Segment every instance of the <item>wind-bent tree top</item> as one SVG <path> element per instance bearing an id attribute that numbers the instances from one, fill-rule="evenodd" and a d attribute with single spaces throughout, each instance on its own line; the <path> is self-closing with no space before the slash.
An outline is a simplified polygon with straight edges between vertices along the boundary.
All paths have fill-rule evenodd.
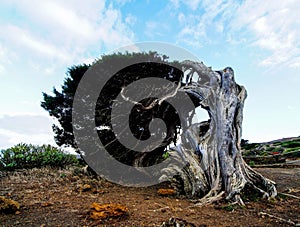
<path id="1" fill-rule="evenodd" d="M 105 128 L 111 128 L 110 121 L 111 107 L 114 100 L 124 87 L 133 82 L 144 78 L 155 77 L 164 78 L 172 82 L 179 83 L 183 75 L 178 62 L 174 62 L 166 64 L 167 57 L 159 55 L 155 52 L 129 54 L 131 53 L 121 54 L 121 53 L 103 56 L 97 62 L 102 70 L 110 76 L 108 72 L 112 71 L 111 65 L 124 65 L 126 67 L 111 78 L 102 90 L 97 103 L 96 114 L 96 124 Z M 53 130 L 55 134 L 55 141 L 59 146 L 64 145 L 78 149 L 74 139 L 72 124 L 72 105 L 75 93 L 78 85 L 85 72 L 92 66 L 83 64 L 69 68 L 65 81 L 60 92 L 55 87 L 52 94 L 54 95 L 43 93 L 44 100 L 41 105 L 49 114 L 57 119 L 59 124 L 53 125 Z M 144 165 L 150 165 L 157 161 L 157 159 L 161 158 L 167 147 L 171 142 L 175 142 L 178 138 L 177 134 L 180 127 L 179 119 L 175 110 L 165 101 L 162 105 L 146 110 L 140 111 L 141 106 L 136 106 L 133 110 L 130 117 L 130 127 L 135 137 L 144 140 L 150 136 L 149 127 L 148 127 L 150 120 L 154 117 L 162 118 L 168 126 L 168 133 L 163 144 L 155 150 L 147 155 Z M 133 165 L 140 153 L 134 152 L 126 148 L 116 140 L 114 133 L 110 130 L 99 130 L 98 133 L 103 144 L 107 145 L 107 150 L 117 159 L 124 163 Z M 150 99 L 140 101 L 145 106 L 147 106 L 154 100 Z M 140 87 L 141 90 L 146 88 Z"/>

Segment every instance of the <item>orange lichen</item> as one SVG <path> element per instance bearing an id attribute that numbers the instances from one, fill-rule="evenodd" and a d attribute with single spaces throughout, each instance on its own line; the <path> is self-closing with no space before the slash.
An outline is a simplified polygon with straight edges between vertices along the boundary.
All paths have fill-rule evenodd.
<path id="1" fill-rule="evenodd" d="M 120 204 L 99 204 L 95 202 L 91 205 L 92 212 L 91 210 L 90 217 L 95 220 L 109 218 L 115 218 L 124 216 L 128 214 L 128 209 L 127 207 Z"/>
<path id="2" fill-rule="evenodd" d="M 158 194 L 163 196 L 174 195 L 176 194 L 176 191 L 173 189 L 159 189 L 157 192 Z"/>
<path id="3" fill-rule="evenodd" d="M 16 213 L 20 208 L 20 207 L 19 203 L 13 200 L 5 198 L 6 197 L 0 196 L 0 213 Z"/>

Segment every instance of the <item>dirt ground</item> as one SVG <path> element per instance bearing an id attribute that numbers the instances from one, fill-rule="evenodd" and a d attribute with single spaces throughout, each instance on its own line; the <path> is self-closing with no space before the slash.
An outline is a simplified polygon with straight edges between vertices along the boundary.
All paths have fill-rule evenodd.
<path id="1" fill-rule="evenodd" d="M 257 199 L 245 201 L 246 207 L 238 207 L 224 203 L 213 204 L 201 207 L 194 207 L 194 202 L 179 196 L 163 196 L 158 194 L 158 189 L 168 187 L 167 185 L 158 185 L 146 188 L 136 188 L 124 187 L 101 180 L 97 180 L 80 173 L 75 174 L 74 169 L 62 170 L 45 168 L 32 170 L 14 172 L 0 178 L 0 195 L 14 200 L 20 203 L 21 207 L 19 214 L 0 214 L 0 226 L 176 226 L 167 224 L 172 217 L 186 226 L 291 226 L 300 223 L 300 203 L 299 199 L 300 195 L 300 168 L 262 168 L 256 170 L 277 183 L 278 191 L 289 195 L 280 195 L 275 199 L 268 201 Z M 128 214 L 120 218 L 109 218 L 102 220 L 94 220 L 90 218 L 90 208 L 93 201 L 101 204 L 116 203 L 126 206 L 128 210 Z"/>

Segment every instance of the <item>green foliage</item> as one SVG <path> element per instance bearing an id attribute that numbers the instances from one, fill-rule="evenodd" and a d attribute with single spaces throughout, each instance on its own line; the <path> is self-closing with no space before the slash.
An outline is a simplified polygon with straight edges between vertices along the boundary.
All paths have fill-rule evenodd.
<path id="1" fill-rule="evenodd" d="M 167 159 L 170 155 L 167 151 L 162 155 L 163 159 Z"/>
<path id="2" fill-rule="evenodd" d="M 284 148 L 280 147 L 275 147 L 275 149 L 274 147 L 272 151 L 275 152 L 279 152 L 280 153 L 284 151 Z"/>
<path id="3" fill-rule="evenodd" d="M 12 170 L 26 168 L 30 168 L 46 166 L 57 167 L 64 167 L 71 164 L 76 164 L 78 163 L 77 159 L 75 155 L 67 154 L 60 150 L 50 145 L 34 146 L 35 145 L 21 143 L 13 147 L 0 151 L 0 168 L 7 170 Z"/>
<path id="4" fill-rule="evenodd" d="M 300 148 L 298 147 L 294 148 L 288 148 L 284 150 L 283 154 L 284 154 L 296 151 L 300 151 Z"/>
<path id="5" fill-rule="evenodd" d="M 274 147 L 269 147 L 269 145 L 267 145 L 265 150 L 268 152 L 274 151 Z"/>
<path id="6" fill-rule="evenodd" d="M 176 67 L 180 66 L 178 62 L 166 63 L 167 56 L 161 56 L 155 52 L 147 53 L 119 53 L 103 56 L 97 62 L 97 69 L 99 66 L 99 75 L 106 75 L 110 77 L 101 91 L 96 105 L 95 116 L 95 121 L 98 128 L 102 127 L 111 128 L 111 109 L 115 99 L 119 94 L 123 87 L 143 78 L 155 77 L 164 78 L 172 82 L 178 83 L 182 82 L 183 72 Z M 77 147 L 74 139 L 72 123 L 72 106 L 75 92 L 78 85 L 85 72 L 92 66 L 88 65 L 80 65 L 71 67 L 68 71 L 60 92 L 54 88 L 53 95 L 43 93 L 44 99 L 41 105 L 52 116 L 58 119 L 58 124 L 53 126 L 53 130 L 55 134 L 55 140 L 58 145 L 66 145 L 75 148 L 79 154 L 80 152 Z M 130 114 L 129 122 L 129 126 L 134 136 L 144 141 L 150 137 L 149 122 L 154 118 L 161 118 L 167 126 L 167 136 L 160 147 L 148 153 L 146 158 L 143 158 L 145 165 L 151 165 L 161 158 L 165 152 L 168 145 L 172 142 L 176 143 L 177 136 L 180 126 L 180 120 L 178 115 L 174 108 L 165 101 L 161 105 L 149 110 L 145 110 L 136 105 Z M 117 140 L 112 130 L 98 130 L 99 137 L 108 152 L 116 159 L 126 164 L 132 165 L 134 160 L 141 154 L 125 147 Z M 145 106 L 153 102 L 153 97 L 139 101 Z M 123 69 L 116 73 L 114 71 L 116 65 Z M 90 103 L 86 102 L 86 107 L 88 110 Z M 141 86 L 140 90 L 143 91 L 145 88 Z"/>
<path id="7" fill-rule="evenodd" d="M 59 92 L 55 87 L 53 90 L 53 95 L 49 95 L 43 92 L 43 97 L 44 101 L 40 105 L 47 111 L 48 111 L 50 116 L 54 117 L 58 120 L 59 124 L 57 125 L 53 124 L 52 128 L 55 134 L 55 141 L 59 146 L 63 145 L 67 145 L 76 148 L 76 144 L 75 144 L 72 126 L 71 121 L 72 123 L 72 105 L 75 92 L 80 81 L 85 72 L 87 71 L 90 65 L 83 64 L 83 65 L 74 66 L 68 69 L 66 78 L 62 86 L 62 92 Z"/>
<path id="8" fill-rule="evenodd" d="M 281 144 L 282 147 L 289 148 L 296 148 L 300 149 L 300 141 L 287 141 L 289 142 L 285 142 Z"/>
<path id="9" fill-rule="evenodd" d="M 279 152 L 277 153 L 286 154 L 290 152 L 299 151 L 300 151 L 300 139 L 297 139 L 293 138 L 289 140 L 277 141 L 273 143 L 267 143 L 269 144 L 263 143 L 248 143 L 243 145 L 242 147 L 244 151 L 243 155 L 246 156 L 250 155 L 254 155 L 263 156 L 270 155 L 270 153 Z"/>
<path id="10" fill-rule="evenodd" d="M 252 159 L 250 162 L 249 160 L 249 166 L 253 167 L 254 165 L 255 167 L 255 163 Z"/>
<path id="11" fill-rule="evenodd" d="M 255 148 L 259 146 L 259 144 L 257 143 L 249 143 L 245 144 L 241 147 L 246 150 L 250 150 Z"/>

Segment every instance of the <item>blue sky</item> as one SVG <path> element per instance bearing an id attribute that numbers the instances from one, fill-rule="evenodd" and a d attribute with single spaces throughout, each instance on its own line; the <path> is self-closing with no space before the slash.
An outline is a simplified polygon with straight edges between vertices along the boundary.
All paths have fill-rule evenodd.
<path id="1" fill-rule="evenodd" d="M 68 67 L 85 62 L 89 63 L 94 59 L 119 47 L 137 42 L 154 41 L 171 43 L 186 49 L 195 55 L 207 65 L 217 70 L 229 66 L 234 68 L 237 82 L 245 86 L 248 91 L 248 96 L 245 105 L 243 128 L 243 138 L 248 139 L 252 142 L 263 141 L 292 136 L 300 136 L 300 88 L 300 23 L 299 19 L 300 5 L 299 0 L 267 0 L 263 1 L 253 0 L 238 1 L 234 0 L 223 1 L 199 0 L 118 0 L 114 1 L 96 0 L 83 1 L 75 0 L 2 0 L 0 4 L 0 102 L 0 148 L 6 148 L 20 142 L 39 144 L 48 143 L 54 144 L 51 126 L 53 121 L 40 106 L 42 99 L 42 92 L 51 92 L 54 85 L 59 88 L 63 81 Z"/>

